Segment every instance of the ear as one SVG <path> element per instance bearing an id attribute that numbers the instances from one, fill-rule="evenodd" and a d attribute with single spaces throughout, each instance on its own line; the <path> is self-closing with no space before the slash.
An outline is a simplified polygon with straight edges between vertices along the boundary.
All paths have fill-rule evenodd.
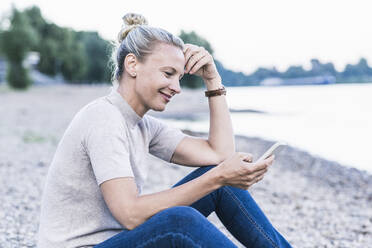
<path id="1" fill-rule="evenodd" d="M 129 53 L 125 58 L 124 63 L 124 68 L 128 75 L 132 77 L 136 77 L 136 68 L 138 61 L 136 57 L 133 53 Z"/>

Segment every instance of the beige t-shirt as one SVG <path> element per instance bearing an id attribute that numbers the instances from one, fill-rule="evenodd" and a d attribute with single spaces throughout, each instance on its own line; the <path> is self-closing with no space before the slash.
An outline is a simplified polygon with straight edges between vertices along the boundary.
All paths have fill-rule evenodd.
<path id="1" fill-rule="evenodd" d="M 142 119 L 113 87 L 109 95 L 96 99 L 82 108 L 74 117 L 59 143 L 48 173 L 42 199 L 38 239 L 38 248 L 79 247 L 91 247 L 105 240 L 122 231 L 123 227 L 112 215 L 104 201 L 99 185 L 109 179 L 121 177 L 134 177 L 139 193 L 141 191 L 149 169 L 144 160 L 149 153 L 169 162 L 177 145 L 186 135 L 178 129 L 169 127 L 161 121 L 151 116 L 145 115 Z"/>

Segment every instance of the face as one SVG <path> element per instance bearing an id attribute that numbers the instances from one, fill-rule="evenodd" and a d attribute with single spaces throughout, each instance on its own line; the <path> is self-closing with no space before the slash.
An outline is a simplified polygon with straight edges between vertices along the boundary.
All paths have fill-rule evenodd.
<path id="1" fill-rule="evenodd" d="M 180 81 L 184 73 L 185 59 L 184 55 L 181 49 L 175 46 L 163 43 L 159 43 L 154 48 L 151 54 L 147 55 L 144 63 L 138 63 L 136 66 L 136 74 L 137 72 L 135 90 L 140 104 L 144 106 L 146 111 L 150 109 L 157 111 L 163 111 L 167 103 L 171 100 L 172 96 L 181 92 Z"/>

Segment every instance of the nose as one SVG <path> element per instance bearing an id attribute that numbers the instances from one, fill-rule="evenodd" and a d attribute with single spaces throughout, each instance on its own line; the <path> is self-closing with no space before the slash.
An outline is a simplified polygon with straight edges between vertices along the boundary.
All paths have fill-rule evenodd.
<path id="1" fill-rule="evenodd" d="M 178 79 L 176 82 L 171 84 L 169 87 L 173 94 L 173 95 L 181 93 L 180 81 L 179 83 Z"/>

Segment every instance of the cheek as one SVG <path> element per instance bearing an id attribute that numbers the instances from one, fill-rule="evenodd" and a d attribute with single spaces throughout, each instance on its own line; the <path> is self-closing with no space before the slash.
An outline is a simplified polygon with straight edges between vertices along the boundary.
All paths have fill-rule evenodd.
<path id="1" fill-rule="evenodd" d="M 154 98 L 159 94 L 157 94 L 160 88 L 159 85 L 156 84 L 153 78 L 148 78 L 146 79 L 148 80 L 139 82 L 137 80 L 136 89 L 137 93 L 143 100 L 147 101 L 150 99 Z"/>
<path id="2" fill-rule="evenodd" d="M 160 89 L 166 88 L 170 83 L 170 80 L 163 75 L 161 74 L 163 73 L 158 73 L 153 75 L 150 77 L 146 79 L 148 88 L 150 88 L 157 91 Z"/>
<path id="3" fill-rule="evenodd" d="M 152 72 L 154 73 L 149 73 L 141 75 L 141 77 L 138 77 L 136 88 L 137 92 L 145 98 L 150 99 L 148 98 L 156 97 L 158 94 L 160 89 L 163 89 L 170 85 L 170 80 L 165 77 L 162 73 Z"/>

